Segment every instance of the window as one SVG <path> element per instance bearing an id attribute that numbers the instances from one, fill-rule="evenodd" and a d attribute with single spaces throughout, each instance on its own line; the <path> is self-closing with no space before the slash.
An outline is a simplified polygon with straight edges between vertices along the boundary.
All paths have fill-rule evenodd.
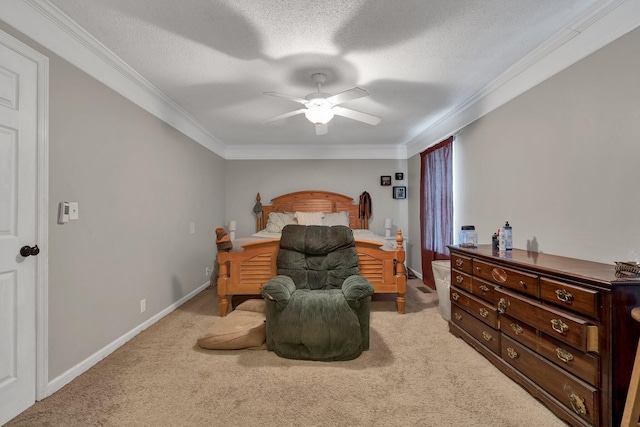
<path id="1" fill-rule="evenodd" d="M 453 243 L 453 178 L 452 173 L 453 163 L 452 159 L 453 143 L 453 136 L 424 151 L 421 155 L 421 194 L 420 203 L 422 268 L 423 282 L 435 289 L 435 283 L 432 271 L 431 262 L 438 259 L 449 259 L 449 252 L 447 246 Z"/>

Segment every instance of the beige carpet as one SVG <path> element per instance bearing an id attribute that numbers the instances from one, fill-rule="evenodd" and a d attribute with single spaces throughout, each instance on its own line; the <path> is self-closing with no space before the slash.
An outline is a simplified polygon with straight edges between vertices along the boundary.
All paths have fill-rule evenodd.
<path id="1" fill-rule="evenodd" d="M 344 362 L 318 362 L 287 360 L 265 350 L 207 351 L 195 346 L 196 339 L 209 325 L 213 315 L 218 314 L 216 289 L 207 289 L 134 339 L 53 395 L 36 404 L 7 424 L 8 427 L 27 426 L 446 426 L 565 426 L 561 421 L 464 342 L 448 333 L 447 323 L 440 317 L 436 292 L 423 293 L 416 288 L 424 286 L 417 280 L 410 280 L 407 295 L 407 314 L 397 315 L 393 300 L 377 300 L 372 303 L 371 326 L 371 348 L 356 360 Z"/>

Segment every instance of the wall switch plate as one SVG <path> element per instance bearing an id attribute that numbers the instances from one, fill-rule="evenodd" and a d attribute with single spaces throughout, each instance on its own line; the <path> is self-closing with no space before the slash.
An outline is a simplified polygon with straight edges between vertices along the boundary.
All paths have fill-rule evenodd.
<path id="1" fill-rule="evenodd" d="M 78 220 L 79 218 L 79 203 L 77 202 L 69 202 L 69 219 L 72 220 Z"/>
<path id="2" fill-rule="evenodd" d="M 146 299 L 142 299 L 140 302 L 140 313 L 144 313 L 146 310 Z"/>

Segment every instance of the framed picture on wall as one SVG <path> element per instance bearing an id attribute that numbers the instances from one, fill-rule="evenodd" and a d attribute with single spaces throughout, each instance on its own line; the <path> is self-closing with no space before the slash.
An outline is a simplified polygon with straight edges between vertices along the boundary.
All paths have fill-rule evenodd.
<path id="1" fill-rule="evenodd" d="M 393 198 L 396 199 L 406 199 L 406 186 L 394 186 L 393 189 Z"/>
<path id="2" fill-rule="evenodd" d="M 396 172 L 395 175 L 395 179 L 398 180 L 403 180 L 404 178 L 404 174 L 401 172 Z"/>
<path id="3" fill-rule="evenodd" d="M 381 179 L 380 184 L 382 186 L 391 186 L 391 176 L 381 176 L 380 179 Z"/>

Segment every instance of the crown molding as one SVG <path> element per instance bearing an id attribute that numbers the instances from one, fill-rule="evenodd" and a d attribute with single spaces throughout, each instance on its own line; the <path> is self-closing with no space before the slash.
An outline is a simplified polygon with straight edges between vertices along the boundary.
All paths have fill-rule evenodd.
<path id="1" fill-rule="evenodd" d="M 259 145 L 244 145 L 237 147 L 228 146 L 226 150 L 226 159 L 233 160 L 279 160 L 302 159 L 407 159 L 406 147 L 402 145 L 329 145 L 315 144 L 313 145 L 306 145 L 302 150 L 298 147 L 294 150 L 288 145 L 271 145 L 267 147 Z"/>
<path id="2" fill-rule="evenodd" d="M 577 20 L 559 32 L 466 101 L 447 113 L 404 144 L 379 146 L 340 146 L 314 145 L 292 150 L 290 146 L 232 146 L 221 141 L 193 117 L 124 62 L 47 0 L 4 0 L 0 18 L 7 23 L 147 111 L 223 158 L 228 159 L 306 159 L 311 158 L 334 159 L 406 159 L 436 143 L 590 54 L 640 25 L 640 2 L 636 0 L 612 0 L 598 3 Z"/>
<path id="3" fill-rule="evenodd" d="M 225 153 L 225 145 L 188 113 L 157 88 L 51 3 L 47 0 L 2 0 L 3 4 L 0 14 L 1 19 L 35 41 L 80 69 L 134 103 L 223 158 Z"/>
<path id="4" fill-rule="evenodd" d="M 469 124 L 596 51 L 636 28 L 640 25 L 640 2 L 636 0 L 613 0 L 597 4 L 579 18 L 534 50 L 473 96 L 432 124 L 406 144 L 408 157 L 412 157 L 432 145 L 450 136 Z"/>

